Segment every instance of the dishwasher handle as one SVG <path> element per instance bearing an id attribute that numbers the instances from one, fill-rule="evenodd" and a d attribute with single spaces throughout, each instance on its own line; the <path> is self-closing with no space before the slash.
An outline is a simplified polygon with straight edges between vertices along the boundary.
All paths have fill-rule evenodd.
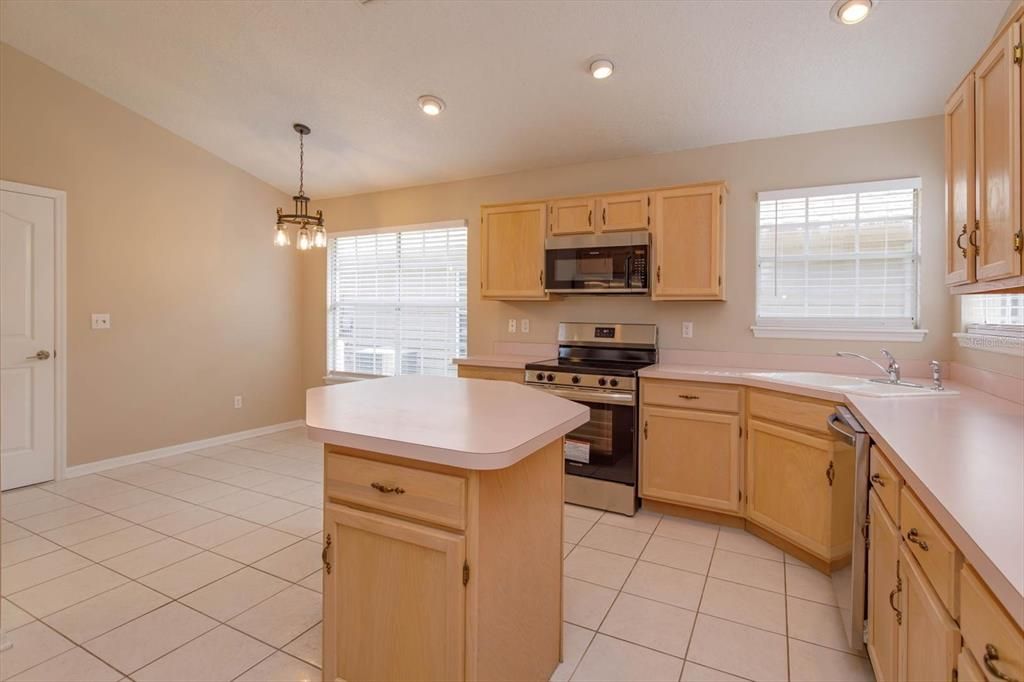
<path id="1" fill-rule="evenodd" d="M 849 445 L 855 445 L 856 443 L 857 434 L 840 427 L 839 424 L 846 424 L 846 422 L 838 413 L 833 413 L 828 416 L 827 421 L 829 428 L 841 436 Z"/>

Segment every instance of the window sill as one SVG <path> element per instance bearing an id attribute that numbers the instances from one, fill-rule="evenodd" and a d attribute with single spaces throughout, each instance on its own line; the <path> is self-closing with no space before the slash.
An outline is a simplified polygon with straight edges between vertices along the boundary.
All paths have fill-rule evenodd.
<path id="1" fill-rule="evenodd" d="M 364 374 L 348 373 L 332 373 L 322 377 L 325 385 L 343 384 L 371 379 L 383 378 L 381 376 Z"/>
<path id="2" fill-rule="evenodd" d="M 854 328 L 804 327 L 760 326 L 751 326 L 752 334 L 757 338 L 798 339 L 817 340 L 853 340 L 876 341 L 922 342 L 929 330 L 919 329 Z"/>
<path id="3" fill-rule="evenodd" d="M 1019 338 L 981 334 L 965 333 L 954 333 L 953 335 L 960 347 L 989 352 L 1024 357 L 1024 338 Z"/>

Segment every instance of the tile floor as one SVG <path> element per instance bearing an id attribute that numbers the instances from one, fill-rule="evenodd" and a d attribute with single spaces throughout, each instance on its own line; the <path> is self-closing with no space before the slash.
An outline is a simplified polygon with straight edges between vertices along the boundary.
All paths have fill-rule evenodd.
<path id="1" fill-rule="evenodd" d="M 279 682 L 320 679 L 322 617 L 320 559 L 322 462 L 320 448 L 297 429 L 3 494 L 0 619 L 14 648 L 0 655 L 0 680 L 182 682 L 188 680 Z M 839 617 L 827 578 L 746 532 L 642 512 L 632 519 L 567 505 L 565 515 L 565 660 L 554 673 L 553 680 L 759 680 L 856 681 L 873 679 L 867 659 L 844 651 Z"/>

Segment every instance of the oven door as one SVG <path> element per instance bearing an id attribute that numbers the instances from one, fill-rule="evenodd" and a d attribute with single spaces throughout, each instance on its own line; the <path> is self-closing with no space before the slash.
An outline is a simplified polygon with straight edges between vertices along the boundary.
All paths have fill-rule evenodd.
<path id="1" fill-rule="evenodd" d="M 565 436 L 565 472 L 569 474 L 631 485 L 635 485 L 637 480 L 636 398 L 633 392 L 573 388 L 544 385 L 533 385 L 537 389 L 587 406 L 590 410 L 590 420 Z"/>
<path id="2" fill-rule="evenodd" d="M 545 252 L 545 289 L 551 293 L 574 294 L 647 294 L 647 245 L 623 245 L 619 246 L 604 246 L 561 248 L 548 248 Z"/>

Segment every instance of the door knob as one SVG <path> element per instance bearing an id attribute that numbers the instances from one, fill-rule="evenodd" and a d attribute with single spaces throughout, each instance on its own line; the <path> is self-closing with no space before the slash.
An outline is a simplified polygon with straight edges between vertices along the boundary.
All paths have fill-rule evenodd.
<path id="1" fill-rule="evenodd" d="M 26 359 L 45 360 L 50 358 L 51 356 L 50 352 L 46 350 L 40 350 L 35 354 L 31 356 L 27 356 Z"/>

